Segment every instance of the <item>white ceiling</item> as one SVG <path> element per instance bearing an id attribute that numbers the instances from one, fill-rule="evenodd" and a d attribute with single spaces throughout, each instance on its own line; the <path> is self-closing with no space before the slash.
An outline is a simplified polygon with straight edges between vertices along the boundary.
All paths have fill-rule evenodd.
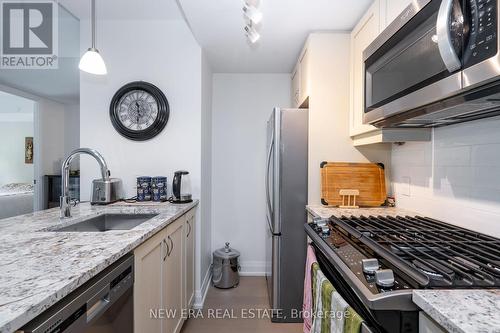
<path id="1" fill-rule="evenodd" d="M 243 31 L 244 21 L 242 10 L 244 0 L 97 0 L 96 5 L 96 12 L 98 20 L 139 20 L 162 19 L 177 20 L 185 18 L 199 43 L 205 50 L 214 72 L 219 73 L 241 72 L 256 73 L 290 73 L 308 34 L 314 31 L 334 30 L 341 31 L 350 31 L 373 0 L 247 0 L 260 2 L 260 8 L 264 16 L 259 28 L 262 37 L 255 46 L 248 43 Z M 37 95 L 65 103 L 77 103 L 79 95 L 79 72 L 77 66 L 80 57 L 79 40 L 79 19 L 88 20 L 90 12 L 90 0 L 59 0 L 60 4 L 69 11 L 60 10 L 60 22 L 59 45 L 60 53 L 58 70 L 0 70 L 0 83 Z"/>
<path id="2" fill-rule="evenodd" d="M 214 72 L 290 73 L 308 34 L 314 31 L 333 30 L 350 31 L 373 0 L 260 0 L 260 8 L 263 13 L 263 20 L 260 26 L 261 40 L 255 45 L 249 45 L 243 32 L 244 20 L 242 9 L 244 0 L 219 0 L 215 1 L 199 0 L 178 0 L 197 40 L 205 50 Z"/>
<path id="3" fill-rule="evenodd" d="M 175 1 L 176 0 L 96 0 L 96 16 L 98 19 L 111 20 L 150 20 L 158 19 L 162 20 L 167 19 L 182 19 L 181 13 Z M 59 0 L 60 5 L 61 4 L 77 17 L 82 20 L 90 19 L 90 0 Z"/>

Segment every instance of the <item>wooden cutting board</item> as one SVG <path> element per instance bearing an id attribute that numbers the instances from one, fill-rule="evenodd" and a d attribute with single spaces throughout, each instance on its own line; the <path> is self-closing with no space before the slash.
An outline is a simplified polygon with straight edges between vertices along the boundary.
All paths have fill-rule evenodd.
<path id="1" fill-rule="evenodd" d="M 359 195 L 356 199 L 357 206 L 372 207 L 377 207 L 385 204 L 387 193 L 386 195 L 385 174 L 383 164 L 367 163 L 351 163 L 329 162 L 324 162 L 320 164 L 321 172 L 321 200 L 323 205 L 336 206 L 342 205 L 342 198 L 339 193 L 340 190 L 359 190 Z"/>

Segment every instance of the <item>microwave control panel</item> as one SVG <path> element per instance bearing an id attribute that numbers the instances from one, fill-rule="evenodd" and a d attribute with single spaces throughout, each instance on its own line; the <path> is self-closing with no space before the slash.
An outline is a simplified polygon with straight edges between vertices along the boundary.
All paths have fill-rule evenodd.
<path id="1" fill-rule="evenodd" d="M 498 49 L 497 36 L 497 0 L 468 0 L 469 10 L 470 10 L 469 33 L 469 39 L 464 54 L 464 68 L 466 68 L 474 65 L 496 55 Z"/>

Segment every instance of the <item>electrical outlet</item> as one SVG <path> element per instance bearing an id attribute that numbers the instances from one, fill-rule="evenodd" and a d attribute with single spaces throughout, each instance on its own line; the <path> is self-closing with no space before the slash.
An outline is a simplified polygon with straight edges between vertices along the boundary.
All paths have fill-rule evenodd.
<path id="1" fill-rule="evenodd" d="M 407 176 L 405 176 L 401 178 L 402 180 L 398 187 L 399 187 L 399 194 L 402 195 L 407 196 L 411 196 L 410 190 L 411 184 L 411 178 Z"/>

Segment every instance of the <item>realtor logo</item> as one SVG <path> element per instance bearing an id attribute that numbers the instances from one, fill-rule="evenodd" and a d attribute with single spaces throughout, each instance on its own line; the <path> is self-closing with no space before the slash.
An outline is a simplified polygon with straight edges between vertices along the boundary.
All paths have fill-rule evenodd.
<path id="1" fill-rule="evenodd" d="M 58 68 L 58 6 L 56 2 L 48 0 L 41 1 L 36 0 L 26 1 L 20 0 L 16 1 L 8 0 L 1 0 L 1 25 L 1 35 L 2 39 L 1 48 L 1 56 L 0 67 L 3 69 L 54 69 Z"/>

